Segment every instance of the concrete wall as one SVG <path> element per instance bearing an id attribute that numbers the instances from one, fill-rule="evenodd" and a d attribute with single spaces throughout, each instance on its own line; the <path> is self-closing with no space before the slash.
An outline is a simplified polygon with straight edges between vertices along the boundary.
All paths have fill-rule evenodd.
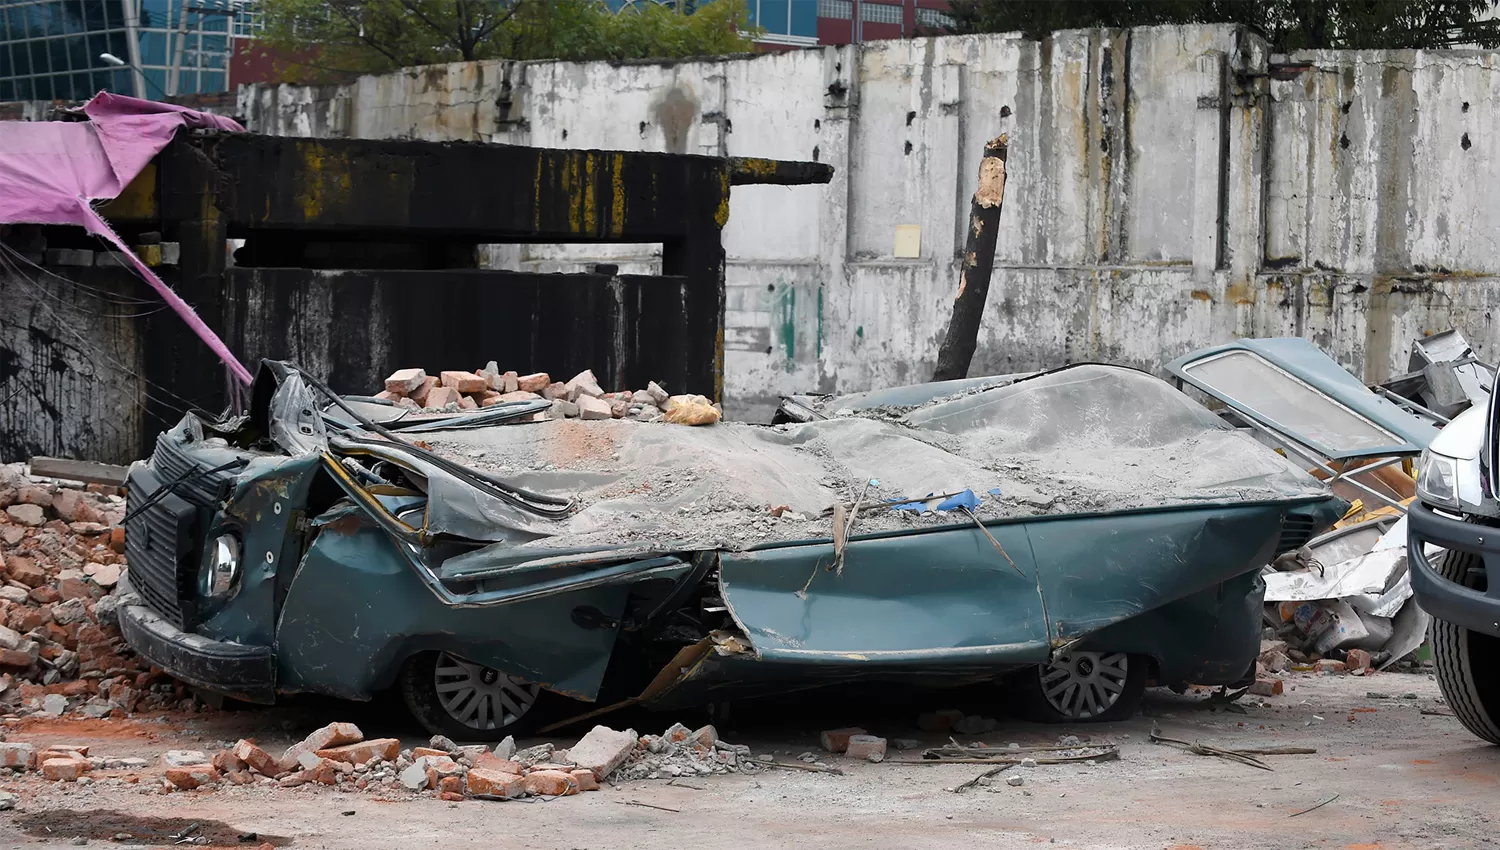
<path id="1" fill-rule="evenodd" d="M 49 270 L 67 279 L 19 262 L 0 264 L 0 366 L 0 462 L 24 460 L 37 454 L 125 463 L 139 456 L 143 431 L 154 433 L 176 422 L 151 421 L 146 412 L 147 394 L 156 396 L 165 405 L 183 409 L 188 405 L 166 389 L 147 385 L 141 380 L 144 315 L 161 309 L 161 304 L 125 269 L 64 267 Z"/>
<path id="2" fill-rule="evenodd" d="M 954 294 L 963 229 L 983 142 L 1002 132 L 1010 135 L 1009 177 L 994 281 L 973 372 L 1018 370 L 1097 358 L 1154 368 L 1188 350 L 1240 336 L 1304 335 L 1370 381 L 1400 370 L 1412 336 L 1459 325 L 1489 358 L 1500 356 L 1489 318 L 1500 294 L 1500 195 L 1487 189 L 1500 164 L 1500 80 L 1493 51 L 1324 53 L 1271 58 L 1258 38 L 1230 26 L 1068 31 L 1037 42 L 1007 34 L 890 41 L 724 60 L 665 64 L 470 63 L 410 70 L 329 87 L 243 87 L 238 108 L 253 131 L 299 135 L 460 139 L 551 146 L 766 156 L 830 162 L 838 171 L 828 187 L 736 187 L 727 231 L 726 408 L 737 418 L 762 419 L 782 392 L 845 391 L 928 379 Z M 495 253 L 507 265 L 548 272 L 606 259 L 629 271 L 654 269 L 660 258 L 648 248 L 534 246 Z M 920 226 L 919 256 L 895 257 L 896 226 Z"/>

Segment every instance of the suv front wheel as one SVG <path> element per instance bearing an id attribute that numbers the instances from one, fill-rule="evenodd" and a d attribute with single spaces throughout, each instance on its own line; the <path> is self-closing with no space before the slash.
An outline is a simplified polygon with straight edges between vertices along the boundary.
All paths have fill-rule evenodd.
<path id="1" fill-rule="evenodd" d="M 1431 637 L 1436 677 L 1444 697 L 1461 723 L 1476 736 L 1495 744 L 1500 744 L 1500 666 L 1500 638 L 1468 629 L 1440 620 L 1434 620 Z M 1442 577 L 1463 586 L 1473 588 L 1478 569 L 1484 566 L 1478 554 L 1450 551 L 1443 554 L 1433 565 Z"/>

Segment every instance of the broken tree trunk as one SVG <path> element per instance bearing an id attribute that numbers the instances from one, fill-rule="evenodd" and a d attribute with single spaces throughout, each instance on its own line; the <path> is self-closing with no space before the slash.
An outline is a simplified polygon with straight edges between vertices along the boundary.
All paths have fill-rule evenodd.
<path id="1" fill-rule="evenodd" d="M 977 344 L 977 337 L 990 284 L 1006 176 L 1007 136 L 1002 135 L 986 143 L 979 171 L 979 182 L 971 203 L 971 215 L 959 285 L 946 335 L 940 349 L 933 380 L 938 381 L 966 378 Z"/>

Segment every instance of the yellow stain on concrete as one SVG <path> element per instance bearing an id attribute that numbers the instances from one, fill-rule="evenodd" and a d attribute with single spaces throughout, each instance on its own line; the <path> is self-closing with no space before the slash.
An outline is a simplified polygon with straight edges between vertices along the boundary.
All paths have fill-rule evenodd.
<path id="1" fill-rule="evenodd" d="M 156 194 L 157 168 L 155 162 L 149 162 L 122 191 L 116 198 L 107 202 L 100 207 L 100 214 L 107 219 L 154 220 L 158 215 L 157 198 Z"/>
<path id="2" fill-rule="evenodd" d="M 622 237 L 626 218 L 626 209 L 625 192 L 623 184 L 624 153 L 617 153 L 613 156 L 611 180 L 611 218 L 609 234 L 614 237 Z"/>
<path id="3" fill-rule="evenodd" d="M 297 202 L 303 214 L 303 220 L 309 222 L 317 220 L 329 209 L 348 202 L 352 188 L 351 164 L 346 153 L 330 151 L 320 142 L 300 145 L 304 166 L 303 178 L 298 185 Z"/>

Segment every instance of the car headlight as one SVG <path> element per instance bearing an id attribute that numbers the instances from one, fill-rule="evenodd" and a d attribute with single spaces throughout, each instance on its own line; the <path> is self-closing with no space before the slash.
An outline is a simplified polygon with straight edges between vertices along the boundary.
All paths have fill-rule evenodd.
<path id="1" fill-rule="evenodd" d="M 222 534 L 210 543 L 202 573 L 203 593 L 210 597 L 221 597 L 226 595 L 235 587 L 240 567 L 241 557 L 241 547 L 237 537 L 231 534 Z"/>
<path id="2" fill-rule="evenodd" d="M 1425 450 L 1419 460 L 1416 487 L 1417 496 L 1423 501 L 1430 504 L 1455 508 L 1459 507 L 1457 488 L 1458 463 L 1456 459 L 1433 453 L 1431 450 Z"/>

